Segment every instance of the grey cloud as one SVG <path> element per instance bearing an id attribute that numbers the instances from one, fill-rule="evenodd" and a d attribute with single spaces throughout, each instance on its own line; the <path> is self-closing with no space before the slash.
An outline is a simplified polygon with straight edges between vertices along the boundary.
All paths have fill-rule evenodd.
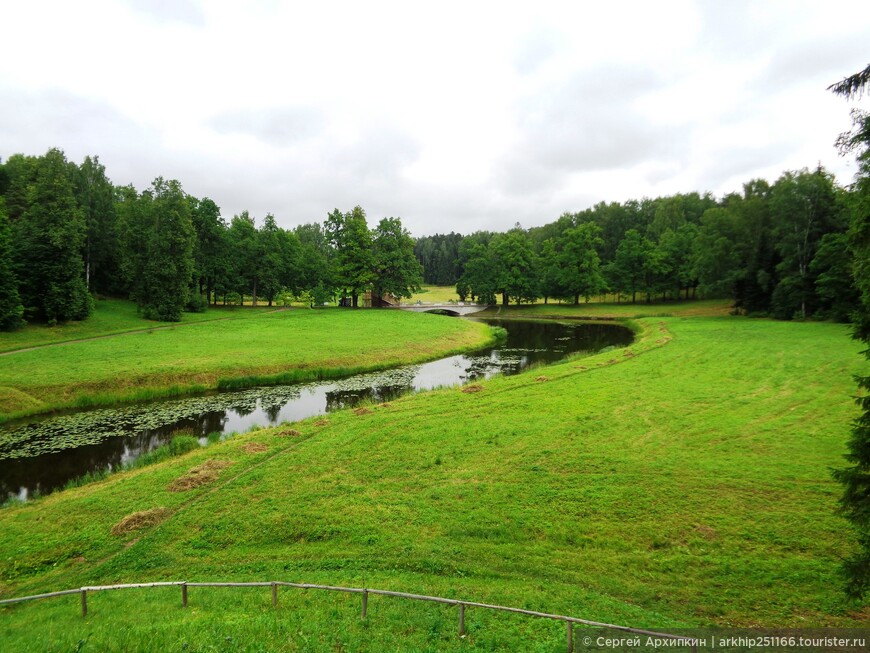
<path id="1" fill-rule="evenodd" d="M 268 212 L 274 214 L 280 225 L 287 227 L 312 221 L 321 222 L 333 208 L 348 210 L 358 204 L 369 212 L 371 220 L 376 218 L 372 208 L 378 208 L 377 219 L 390 215 L 400 215 L 401 204 L 395 198 L 403 193 L 402 169 L 418 157 L 420 146 L 416 141 L 403 132 L 388 125 L 372 124 L 354 142 L 340 146 L 331 144 L 316 136 L 299 148 L 277 149 L 274 156 L 251 167 L 244 163 L 227 163 L 219 169 L 203 170 L 201 163 L 190 158 L 182 163 L 185 168 L 181 174 L 187 191 L 198 196 L 209 196 L 221 206 L 222 214 L 227 218 L 246 209 L 259 220 Z"/>
<path id="2" fill-rule="evenodd" d="M 697 169 L 695 188 L 698 192 L 709 191 L 722 194 L 740 191 L 742 184 L 758 177 L 769 177 L 768 170 L 772 167 L 777 167 L 778 163 L 787 159 L 798 149 L 792 144 L 780 142 L 761 147 L 747 148 L 725 152 L 714 158 L 712 162 Z"/>
<path id="3" fill-rule="evenodd" d="M 655 75 L 642 70 L 611 70 L 603 74 L 579 76 L 549 93 L 527 100 L 519 109 L 518 127 L 521 133 L 520 141 L 509 159 L 503 161 L 497 175 L 503 187 L 510 193 L 546 192 L 555 188 L 566 174 L 588 171 L 630 167 L 652 157 L 660 158 L 682 148 L 688 136 L 673 127 L 659 127 L 648 121 L 634 105 L 635 100 L 658 87 L 659 83 Z"/>
<path id="4" fill-rule="evenodd" d="M 154 136 L 128 119 L 110 106 L 59 90 L 31 92 L 6 88 L 0 90 L 5 100 L 0 105 L 0 141 L 7 150 L 5 156 L 17 152 L 34 155 L 43 154 L 49 147 L 58 147 L 64 150 L 68 158 L 79 161 L 87 154 L 99 156 L 107 166 L 107 172 L 117 179 L 117 175 L 133 171 L 124 167 L 123 163 L 135 159 L 140 144 L 155 140 Z M 111 169 L 105 160 L 116 159 L 121 165 Z M 122 183 L 127 183 L 126 177 L 122 176 Z"/>
<path id="5" fill-rule="evenodd" d="M 821 39 L 811 42 L 803 43 L 799 46 L 777 51 L 770 64 L 759 77 L 754 86 L 757 90 L 767 93 L 797 85 L 808 84 L 815 84 L 821 94 L 830 85 L 866 66 L 866 38 L 853 37 L 849 39 Z"/>
<path id="6" fill-rule="evenodd" d="M 310 138 L 323 130 L 325 122 L 321 113 L 310 107 L 285 107 L 272 109 L 256 109 L 227 112 L 220 114 L 211 120 L 211 126 L 220 134 L 249 134 L 268 144 L 279 145 L 290 145 Z"/>

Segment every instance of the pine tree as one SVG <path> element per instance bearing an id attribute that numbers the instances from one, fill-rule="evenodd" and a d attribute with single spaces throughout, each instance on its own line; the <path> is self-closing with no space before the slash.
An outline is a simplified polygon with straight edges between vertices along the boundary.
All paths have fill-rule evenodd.
<path id="1" fill-rule="evenodd" d="M 862 413 L 854 423 L 846 457 L 850 465 L 834 472 L 834 477 L 845 487 L 840 502 L 841 512 L 856 528 L 859 550 L 843 564 L 847 579 L 846 591 L 851 596 L 859 598 L 870 593 L 870 375 L 857 377 L 859 390 L 863 394 L 856 399 Z M 857 152 L 859 170 L 852 191 L 851 207 L 852 219 L 849 234 L 849 244 L 853 254 L 853 276 L 861 298 L 855 317 L 854 337 L 863 341 L 867 346 L 863 353 L 870 360 L 870 114 L 857 111 L 853 113 L 854 129 L 841 136 L 839 143 L 843 152 Z M 870 65 L 862 71 L 830 87 L 834 92 L 849 97 L 860 94 L 870 82 Z"/>

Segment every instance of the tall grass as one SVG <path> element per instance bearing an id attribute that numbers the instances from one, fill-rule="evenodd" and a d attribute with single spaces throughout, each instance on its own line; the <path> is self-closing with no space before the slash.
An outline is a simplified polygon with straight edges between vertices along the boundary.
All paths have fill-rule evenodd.
<path id="1" fill-rule="evenodd" d="M 139 456 L 126 465 L 125 469 L 135 469 L 155 464 L 200 448 L 200 443 L 198 439 L 191 434 L 180 434 L 173 437 L 169 443 L 160 446 Z"/>

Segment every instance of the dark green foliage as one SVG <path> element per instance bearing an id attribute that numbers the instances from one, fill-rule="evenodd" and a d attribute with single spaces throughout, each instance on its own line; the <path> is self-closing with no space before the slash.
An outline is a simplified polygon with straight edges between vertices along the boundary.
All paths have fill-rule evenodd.
<path id="1" fill-rule="evenodd" d="M 847 579 L 846 592 L 852 597 L 861 598 L 870 594 L 870 375 L 856 377 L 860 395 L 856 399 L 862 413 L 854 423 L 846 457 L 850 466 L 835 471 L 834 476 L 844 487 L 840 503 L 841 512 L 855 527 L 859 549 L 851 558 L 845 561 L 843 568 Z M 848 244 L 853 255 L 852 274 L 861 300 L 856 304 L 854 338 L 861 340 L 867 347 L 863 353 L 870 360 L 870 114 L 854 111 L 853 116 L 853 130 L 840 136 L 839 142 L 843 152 L 855 152 L 859 168 L 849 201 L 851 220 L 848 236 Z M 836 93 L 850 97 L 862 92 L 870 78 L 870 65 L 862 71 L 831 87 Z"/>
<path id="2" fill-rule="evenodd" d="M 262 293 L 267 299 L 270 306 L 281 291 L 285 289 L 299 290 L 299 262 L 301 246 L 298 238 L 295 233 L 286 231 L 277 226 L 274 216 L 268 213 L 258 234 L 262 256 Z"/>
<path id="3" fill-rule="evenodd" d="M 815 276 L 815 292 L 818 308 L 817 315 L 840 322 L 849 322 L 860 298 L 852 277 L 852 257 L 848 247 L 847 233 L 831 232 L 822 237 L 814 258 L 810 265 L 810 272 Z"/>
<path id="4" fill-rule="evenodd" d="M 10 230 L 5 212 L 3 198 L 0 196 L 0 331 L 5 331 L 15 329 L 23 325 L 23 308 L 18 291 L 18 282 L 12 270 L 12 254 Z"/>
<path id="5" fill-rule="evenodd" d="M 383 218 L 378 224 L 373 233 L 372 246 L 372 256 L 374 268 L 374 277 L 373 294 L 379 297 L 383 297 L 388 294 L 398 298 L 409 298 L 418 291 L 423 280 L 422 267 L 414 255 L 414 242 L 407 230 L 402 227 L 401 220 L 397 218 Z"/>
<path id="6" fill-rule="evenodd" d="M 191 206 L 191 219 L 196 235 L 194 251 L 194 280 L 197 287 L 194 296 L 204 295 L 207 302 L 211 301 L 212 296 L 216 288 L 220 287 L 225 290 L 229 279 L 228 271 L 230 255 L 227 245 L 226 234 L 227 225 L 221 216 L 219 207 L 209 197 L 201 200 L 188 196 L 188 201 Z"/>
<path id="7" fill-rule="evenodd" d="M 603 245 L 603 241 L 600 237 L 600 228 L 592 222 L 586 222 L 565 231 L 555 244 L 555 254 L 558 270 L 554 272 L 558 281 L 558 286 L 565 295 L 573 298 L 574 304 L 579 304 L 579 299 L 582 295 L 587 301 L 593 296 L 603 292 L 606 287 L 600 264 L 597 248 Z"/>
<path id="8" fill-rule="evenodd" d="M 644 289 L 647 261 L 652 244 L 635 229 L 630 229 L 619 243 L 614 259 L 607 268 L 608 285 L 614 292 L 631 296 L 632 302 L 636 301 L 636 294 Z"/>
<path id="9" fill-rule="evenodd" d="M 6 184 L 5 196 L 7 213 L 11 223 L 17 222 L 27 208 L 28 204 L 27 196 L 29 187 L 35 179 L 39 158 L 20 154 L 15 154 L 10 157 L 4 165 L 4 171 L 7 179 Z"/>
<path id="10" fill-rule="evenodd" d="M 189 293 L 187 303 L 184 308 L 185 311 L 192 313 L 203 313 L 207 311 L 208 307 L 208 299 L 194 290 Z"/>
<path id="11" fill-rule="evenodd" d="M 495 264 L 491 249 L 485 244 L 478 242 L 472 245 L 470 250 L 466 255 L 465 271 L 457 285 L 457 292 L 461 298 L 470 296 L 472 300 L 482 304 L 492 304 L 496 303 L 497 281 Z"/>
<path id="12" fill-rule="evenodd" d="M 375 279 L 372 246 L 372 235 L 367 226 L 365 211 L 358 205 L 350 212 L 342 214 L 336 208 L 328 217 L 324 228 L 334 249 L 334 255 L 331 261 L 331 275 L 334 284 L 350 296 L 353 308 L 358 306 L 358 296 L 370 288 Z"/>
<path id="13" fill-rule="evenodd" d="M 870 82 L 870 64 L 866 68 L 859 72 L 849 76 L 837 83 L 831 85 L 827 88 L 838 95 L 842 95 L 848 98 L 853 98 L 861 95 L 865 88 Z"/>
<path id="14" fill-rule="evenodd" d="M 257 305 L 260 278 L 262 267 L 260 241 L 254 219 L 246 210 L 239 215 L 235 215 L 231 220 L 227 235 L 230 255 L 229 270 L 229 288 L 243 296 L 247 294 L 251 294 L 253 304 Z"/>
<path id="15" fill-rule="evenodd" d="M 90 292 L 111 295 L 123 295 L 126 290 L 120 271 L 121 267 L 115 204 L 115 189 L 106 176 L 105 169 L 97 157 L 92 158 L 88 156 L 74 172 L 75 192 L 78 204 L 83 212 L 86 226 L 85 241 L 82 255 L 84 260 L 86 282 Z"/>
<path id="16" fill-rule="evenodd" d="M 174 180 L 168 182 L 159 177 L 152 183 L 152 188 L 137 196 L 133 188 L 123 189 L 119 206 L 124 254 L 124 270 L 131 288 L 131 295 L 142 309 L 146 318 L 164 321 L 180 321 L 182 311 L 187 304 L 189 288 L 194 268 L 193 250 L 195 234 L 190 215 L 190 205 L 178 182 Z"/>
<path id="17" fill-rule="evenodd" d="M 309 292 L 317 305 L 331 300 L 334 294 L 331 281 L 329 265 L 330 249 L 327 235 L 320 223 L 311 223 L 298 226 L 294 229 L 294 233 L 299 243 L 299 259 L 297 265 L 297 280 L 298 288 Z"/>
<path id="18" fill-rule="evenodd" d="M 845 229 L 841 209 L 836 200 L 833 177 L 822 169 L 811 172 L 803 170 L 796 173 L 785 172 L 772 187 L 770 201 L 775 249 L 780 259 L 776 269 L 779 281 L 774 290 L 771 302 L 773 315 L 784 320 L 794 317 L 804 318 L 814 313 L 817 308 L 815 293 L 815 276 L 809 267 L 824 234 Z"/>
<path id="19" fill-rule="evenodd" d="M 505 233 L 497 235 L 491 242 L 492 258 L 496 273 L 496 292 L 502 294 L 502 303 L 506 306 L 511 298 L 516 303 L 531 302 L 540 296 L 538 273 L 538 258 L 532 247 L 528 234 L 518 226 Z"/>
<path id="20" fill-rule="evenodd" d="M 451 232 L 450 234 L 438 234 L 417 239 L 414 248 L 414 253 L 423 268 L 423 282 L 429 284 L 447 286 L 455 285 L 463 273 L 460 261 L 460 247 L 464 237 L 459 234 Z"/>
<path id="21" fill-rule="evenodd" d="M 72 320 L 83 320 L 90 314 L 93 304 L 85 283 L 81 253 L 85 242 L 86 226 L 83 214 L 76 202 L 69 166 L 61 150 L 52 149 L 36 161 L 34 174 L 29 184 L 27 177 L 18 177 L 10 187 L 20 190 L 20 184 L 26 184 L 26 207 L 13 224 L 15 271 L 20 284 L 19 290 L 26 312 L 51 324 Z"/>
<path id="22" fill-rule="evenodd" d="M 669 228 L 661 235 L 657 248 L 660 253 L 661 277 L 659 281 L 659 288 L 664 295 L 670 294 L 674 298 L 679 298 L 681 292 L 685 290 L 687 300 L 690 289 L 694 290 L 698 283 L 692 253 L 693 245 L 698 235 L 699 228 L 695 223 L 685 222 L 674 231 Z"/>

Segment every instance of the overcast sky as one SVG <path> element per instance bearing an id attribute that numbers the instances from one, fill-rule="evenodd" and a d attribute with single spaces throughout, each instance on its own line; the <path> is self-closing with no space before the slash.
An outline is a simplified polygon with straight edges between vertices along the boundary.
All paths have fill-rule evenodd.
<path id="1" fill-rule="evenodd" d="M 155 176 L 178 179 L 189 194 L 214 199 L 227 219 L 247 208 L 259 221 L 270 212 L 283 227 L 324 220 L 329 211 L 362 205 L 372 227 L 381 217 L 398 216 L 413 235 L 538 226 L 597 203 L 696 191 L 724 195 L 756 176 L 774 180 L 784 170 L 824 165 L 844 184 L 852 180 L 854 164 L 838 156 L 832 142 L 850 126 L 851 103 L 832 95 L 825 87 L 870 64 L 870 1 L 808 1 L 514 2 L 315 2 L 179 0 L 31 1 L 1 0 L 4 54 L 0 60 L 0 158 L 19 152 L 36 155 L 59 146 L 73 162 L 97 154 L 114 183 L 146 188 Z"/>

